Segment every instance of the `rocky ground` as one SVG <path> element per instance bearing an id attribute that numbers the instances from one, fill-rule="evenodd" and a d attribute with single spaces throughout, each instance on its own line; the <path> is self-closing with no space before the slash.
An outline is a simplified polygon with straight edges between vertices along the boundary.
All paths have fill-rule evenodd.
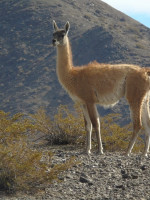
<path id="1" fill-rule="evenodd" d="M 74 147 L 68 147 L 57 147 L 49 148 L 56 154 L 53 158 L 53 164 L 63 162 L 73 156 L 76 156 L 76 158 L 80 163 L 59 176 L 60 182 L 55 182 L 45 188 L 44 192 L 39 193 L 32 195 L 24 195 L 18 194 L 15 196 L 8 196 L 0 195 L 0 199 L 3 200 L 43 200 L 49 199 L 52 200 L 113 200 L 150 200 L 150 154 L 148 158 L 144 158 L 139 155 L 134 154 L 130 157 L 126 157 L 118 153 L 106 153 L 103 155 L 97 155 L 94 153 L 89 157 L 82 153 L 82 149 L 74 149 Z"/>

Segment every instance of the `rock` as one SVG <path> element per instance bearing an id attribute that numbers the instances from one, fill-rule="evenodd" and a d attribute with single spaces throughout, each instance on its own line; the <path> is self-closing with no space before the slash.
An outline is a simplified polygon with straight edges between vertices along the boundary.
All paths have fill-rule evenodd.
<path id="1" fill-rule="evenodd" d="M 131 175 L 131 178 L 134 179 L 138 179 L 139 175 L 138 177 L 138 174 L 135 174 L 135 173 Z"/>
<path id="2" fill-rule="evenodd" d="M 122 189 L 125 190 L 125 189 L 124 185 L 120 184 L 121 185 L 116 185 L 116 188 Z"/>
<path id="3" fill-rule="evenodd" d="M 81 155 L 76 158 L 80 163 L 74 166 L 66 171 L 65 173 L 60 173 L 62 174 L 58 177 L 62 180 L 58 182 L 56 181 L 52 184 L 47 185 L 43 194 L 39 196 L 39 194 L 31 196 L 27 196 L 22 198 L 21 196 L 13 198 L 10 197 L 9 200 L 45 200 L 47 199 L 58 200 L 62 199 L 71 200 L 126 200 L 130 199 L 135 200 L 150 200 L 150 191 L 149 187 L 150 179 L 150 157 L 143 159 L 141 164 L 141 158 L 136 156 L 128 157 L 123 156 L 119 153 L 105 153 L 105 155 L 98 156 L 93 154 L 89 157 L 83 154 L 82 154 L 80 150 L 66 150 L 68 149 L 58 151 L 56 147 L 54 147 L 54 155 L 53 165 L 64 162 L 65 158 L 69 159 L 74 155 Z M 0 199 L 7 200 L 8 198 L 2 198 L 0 194 Z"/>
<path id="4" fill-rule="evenodd" d="M 91 178 L 83 173 L 82 173 L 79 180 L 81 183 L 88 183 L 89 185 L 93 185 Z"/>
<path id="5" fill-rule="evenodd" d="M 131 178 L 129 174 L 125 173 L 126 174 L 122 174 L 122 178 L 125 179 L 127 179 Z"/>
<path id="6" fill-rule="evenodd" d="M 141 167 L 141 171 L 142 169 L 143 171 L 146 170 L 147 166 L 146 168 L 146 165 L 142 165 Z"/>
<path id="7" fill-rule="evenodd" d="M 65 177 L 68 179 L 73 179 L 73 176 L 69 174 Z"/>

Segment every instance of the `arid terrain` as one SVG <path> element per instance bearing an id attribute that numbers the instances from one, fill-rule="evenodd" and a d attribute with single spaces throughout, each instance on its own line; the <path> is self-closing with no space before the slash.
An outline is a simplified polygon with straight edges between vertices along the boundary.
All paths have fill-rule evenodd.
<path id="1" fill-rule="evenodd" d="M 72 109 L 73 102 L 72 101 L 59 83 L 56 74 L 56 50 L 51 43 L 53 31 L 52 20 L 56 21 L 59 27 L 63 27 L 68 20 L 71 26 L 69 34 L 72 48 L 74 65 L 83 65 L 91 61 L 96 60 L 102 63 L 126 63 L 139 65 L 143 67 L 150 67 L 150 29 L 108 5 L 100 0 L 71 0 L 1 0 L 0 4 L 0 98 L 1 102 L 0 109 L 12 114 L 23 112 L 26 116 L 37 111 L 41 107 L 45 109 L 48 116 L 53 117 L 58 110 L 59 104 L 66 104 Z M 83 147 L 68 145 L 52 146 L 44 145 L 38 147 L 42 153 L 52 151 L 54 154 L 52 162 L 55 164 L 63 163 L 73 156 L 79 162 L 71 168 L 59 175 L 59 181 L 55 181 L 51 184 L 40 186 L 40 191 L 33 193 L 16 192 L 16 194 L 11 194 L 7 195 L 0 190 L 0 200 L 94 200 L 150 200 L 150 153 L 147 158 L 141 157 L 141 153 L 134 154 L 130 157 L 125 157 L 122 152 L 109 152 L 105 151 L 104 155 L 97 155 L 93 151 L 91 156 L 85 156 Z M 121 125 L 129 122 L 129 109 L 127 104 L 123 98 L 118 105 L 110 109 L 106 110 L 99 106 L 99 111 L 102 116 L 109 113 L 121 113 L 120 122 Z"/>
<path id="2" fill-rule="evenodd" d="M 69 35 L 72 46 L 74 65 L 82 65 L 94 60 L 104 63 L 126 63 L 137 64 L 143 66 L 150 66 L 150 29 L 139 23 L 131 18 L 107 5 L 107 4 L 99 0 L 90 1 L 88 0 L 77 1 L 61 0 L 27 0 L 12 0 L 0 0 L 0 19 L 1 23 L 0 40 L 0 94 L 1 104 L 0 109 L 14 113 L 19 112 L 34 112 L 40 107 L 44 107 L 50 115 L 54 114 L 59 104 L 67 104 L 71 107 L 73 103 L 66 92 L 61 87 L 56 76 L 56 53 L 55 49 L 51 44 L 53 30 L 52 23 L 53 18 L 61 28 L 68 20 L 71 25 Z M 123 113 L 124 119 L 128 121 L 129 114 L 128 106 L 123 99 L 113 110 L 100 108 L 100 113 L 103 115 L 113 111 Z"/>
<path id="3" fill-rule="evenodd" d="M 138 155 L 134 154 L 130 157 L 123 156 L 123 153 L 106 153 L 106 151 L 104 155 L 96 155 L 94 151 L 90 157 L 89 157 L 83 153 L 83 149 L 77 149 L 72 146 L 57 146 L 53 147 L 45 147 L 49 150 L 53 151 L 56 154 L 53 158 L 53 164 L 64 162 L 70 158 L 70 157 L 75 156 L 79 163 L 64 173 L 59 176 L 60 182 L 55 182 L 52 184 L 45 187 L 44 191 L 30 195 L 18 194 L 11 196 L 0 195 L 0 200 L 65 200 L 63 199 L 70 200 L 150 200 L 150 157 L 144 159 L 139 153 Z"/>

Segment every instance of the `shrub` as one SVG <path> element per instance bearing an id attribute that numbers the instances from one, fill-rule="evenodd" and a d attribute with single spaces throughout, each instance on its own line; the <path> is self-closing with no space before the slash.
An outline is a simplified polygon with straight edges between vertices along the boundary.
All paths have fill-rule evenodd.
<path id="1" fill-rule="evenodd" d="M 77 105 L 74 106 L 76 113 L 71 112 L 68 108 L 68 107 L 64 105 L 60 105 L 58 108 L 58 111 L 53 120 L 51 120 L 49 116 L 48 117 L 46 113 L 43 109 L 38 110 L 38 112 L 31 116 L 34 122 L 34 126 L 36 127 L 36 130 L 45 134 L 48 141 L 51 145 L 71 144 L 78 144 L 83 142 L 83 138 L 85 135 L 84 125 L 84 121 L 80 107 Z"/>
<path id="2" fill-rule="evenodd" d="M 62 138 L 64 138 L 66 142 L 66 143 L 73 144 L 80 144 L 84 143 L 83 139 L 85 136 L 84 121 L 81 108 L 79 108 L 81 107 L 77 104 L 74 105 L 75 113 L 71 112 L 68 108 L 67 106 L 59 106 L 58 111 L 58 112 L 54 117 L 54 129 L 58 135 L 62 135 Z"/>
<path id="3" fill-rule="evenodd" d="M 78 144 L 82 145 L 85 144 L 85 140 L 86 134 L 84 124 L 84 119 L 82 113 L 82 111 L 79 105 L 75 105 L 74 107 L 75 109 L 75 113 L 69 110 L 70 109 L 66 106 L 63 105 L 59 106 L 57 114 L 55 115 L 53 120 L 50 120 L 50 119 L 43 110 L 38 111 L 38 113 L 32 116 L 35 120 L 35 124 L 38 128 L 37 129 L 42 132 L 47 134 L 47 138 L 51 145 L 52 144 Z M 101 128 L 102 140 L 104 144 L 104 147 L 106 151 L 121 151 L 127 149 L 132 133 L 132 126 L 131 124 L 121 127 L 117 122 L 121 116 L 118 114 L 110 114 L 106 116 L 101 118 Z M 134 151 L 137 152 L 142 150 L 143 148 L 143 139 L 139 136 L 135 146 L 134 147 Z M 97 146 L 97 142 L 93 142 L 93 146 Z"/>
<path id="4" fill-rule="evenodd" d="M 125 151 L 127 148 L 132 135 L 132 125 L 131 123 L 126 125 L 122 127 L 120 126 L 116 123 L 119 119 L 121 116 L 118 114 L 110 114 L 102 118 L 101 122 L 102 134 L 102 141 L 104 142 L 104 146 L 105 150 L 110 151 L 116 151 L 120 152 L 121 151 Z M 138 137 L 137 141 L 134 147 L 134 152 L 138 152 L 142 150 L 143 150 L 143 139 L 140 137 Z"/>
<path id="5" fill-rule="evenodd" d="M 76 113 L 70 111 L 67 106 L 60 106 L 57 113 L 52 121 L 47 115 L 45 111 L 41 109 L 36 113 L 30 116 L 30 118 L 26 118 L 23 114 L 19 113 L 11 117 L 9 113 L 6 113 L 0 110 L 0 189 L 9 192 L 14 192 L 17 190 L 31 190 L 39 188 L 43 184 L 52 182 L 53 180 L 57 180 L 58 174 L 66 170 L 77 163 L 73 157 L 65 163 L 52 164 L 52 158 L 53 154 L 50 152 L 34 149 L 30 144 L 27 134 L 33 132 L 36 134 L 37 132 L 41 132 L 48 136 L 48 140 L 53 144 L 78 144 L 83 145 L 85 142 L 85 136 L 84 121 L 83 117 L 82 112 L 79 105 L 74 105 Z M 121 151 L 127 148 L 129 142 L 131 137 L 132 132 L 132 128 L 131 124 L 121 127 L 117 124 L 118 118 L 121 116 L 117 114 L 109 114 L 101 119 L 101 126 L 102 140 L 106 151 Z M 143 148 L 143 141 L 141 137 L 139 137 L 134 149 L 135 152 L 141 151 Z M 98 142 L 93 142 L 93 145 L 96 146 Z"/>
<path id="6" fill-rule="evenodd" d="M 27 138 L 24 134 L 34 129 L 35 127 L 32 121 L 28 119 L 24 119 L 24 116 L 21 114 L 17 114 L 11 117 L 9 113 L 6 113 L 0 110 L 0 189 L 9 192 L 14 192 L 17 190 L 32 190 L 38 187 L 42 184 L 47 182 L 51 182 L 55 179 L 57 179 L 58 174 L 75 164 L 74 159 L 75 158 L 71 158 L 71 159 L 65 163 L 54 165 L 53 168 L 51 163 L 52 157 L 52 152 L 44 152 L 31 148 L 28 143 Z"/>

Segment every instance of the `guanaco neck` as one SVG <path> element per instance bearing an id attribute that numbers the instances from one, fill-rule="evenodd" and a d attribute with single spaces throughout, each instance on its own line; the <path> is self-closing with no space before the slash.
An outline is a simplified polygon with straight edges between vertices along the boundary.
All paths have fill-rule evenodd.
<path id="1" fill-rule="evenodd" d="M 68 37 L 66 39 L 66 44 L 61 46 L 57 46 L 57 74 L 60 82 L 63 83 L 64 80 L 67 76 L 68 78 L 69 73 L 73 66 L 72 58 L 72 54 L 70 44 Z"/>

